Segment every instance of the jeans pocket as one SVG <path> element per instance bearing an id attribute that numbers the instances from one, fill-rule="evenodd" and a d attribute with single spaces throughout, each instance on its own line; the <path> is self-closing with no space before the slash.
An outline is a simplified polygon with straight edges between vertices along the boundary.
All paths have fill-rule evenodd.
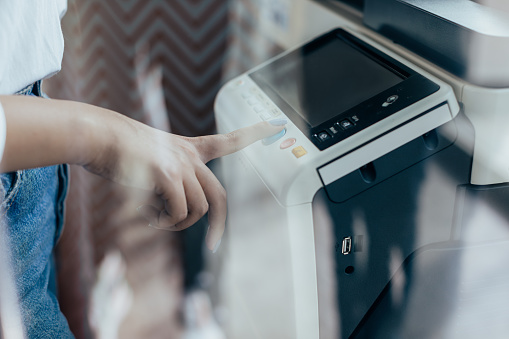
<path id="1" fill-rule="evenodd" d="M 1 181 L 1 188 L 2 201 L 1 206 L 4 213 L 7 213 L 13 202 L 16 196 L 19 191 L 22 181 L 23 171 L 19 170 L 20 171 L 5 173 L 0 175 Z"/>

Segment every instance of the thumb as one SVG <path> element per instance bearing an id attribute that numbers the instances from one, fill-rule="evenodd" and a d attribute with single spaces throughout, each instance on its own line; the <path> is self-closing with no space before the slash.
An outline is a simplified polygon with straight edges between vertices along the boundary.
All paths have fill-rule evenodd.
<path id="1" fill-rule="evenodd" d="M 280 118 L 266 122 L 262 122 L 224 134 L 213 135 L 201 137 L 197 144 L 195 146 L 200 154 L 202 161 L 207 162 L 213 159 L 217 158 L 236 152 L 253 143 L 264 138 L 277 134 L 284 129 L 284 125 L 288 122 L 286 118 Z"/>

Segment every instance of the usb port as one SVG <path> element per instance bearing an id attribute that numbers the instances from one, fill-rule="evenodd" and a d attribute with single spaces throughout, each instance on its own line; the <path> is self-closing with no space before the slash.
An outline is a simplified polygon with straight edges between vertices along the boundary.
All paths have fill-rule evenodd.
<path id="1" fill-rule="evenodd" d="M 342 254 L 345 255 L 349 254 L 351 252 L 352 248 L 352 238 L 350 237 L 344 237 L 342 243 Z"/>

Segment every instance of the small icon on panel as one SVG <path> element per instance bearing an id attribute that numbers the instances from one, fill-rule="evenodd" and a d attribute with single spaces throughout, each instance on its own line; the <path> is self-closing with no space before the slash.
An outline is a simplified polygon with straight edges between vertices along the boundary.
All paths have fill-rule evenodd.
<path id="1" fill-rule="evenodd" d="M 350 128 L 353 127 L 353 123 L 350 120 L 346 119 L 344 120 L 343 120 L 338 123 L 341 128 L 345 130 Z"/>
<path id="2" fill-rule="evenodd" d="M 299 158 L 307 154 L 307 152 L 302 146 L 298 146 L 293 149 L 292 150 L 293 155 L 297 158 Z"/>
<path id="3" fill-rule="evenodd" d="M 399 98 L 398 95 L 391 95 L 391 96 L 386 99 L 386 100 L 382 105 L 383 107 L 387 107 L 393 103 Z"/>
<path id="4" fill-rule="evenodd" d="M 329 128 L 329 131 L 332 132 L 330 133 L 334 135 L 340 132 L 336 129 L 337 128 L 333 126 Z"/>
<path id="5" fill-rule="evenodd" d="M 330 133 L 329 135 L 326 131 L 322 131 L 315 136 L 317 137 L 320 142 L 324 142 L 330 139 L 331 138 Z"/>

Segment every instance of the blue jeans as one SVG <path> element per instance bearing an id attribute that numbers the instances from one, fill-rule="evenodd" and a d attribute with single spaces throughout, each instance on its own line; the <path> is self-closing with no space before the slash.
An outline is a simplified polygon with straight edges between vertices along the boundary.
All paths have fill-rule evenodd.
<path id="1" fill-rule="evenodd" d="M 68 165 L 58 165 L 49 167 L 24 170 L 0 175 L 1 182 L 0 193 L 2 199 L 2 207 L 8 240 L 10 244 L 10 254 L 13 277 L 17 290 L 23 324 L 28 338 L 75 338 L 70 330 L 66 319 L 60 310 L 57 298 L 56 280 L 54 254 L 54 248 L 62 231 L 64 214 L 64 202 L 68 187 Z M 28 88 L 19 94 L 42 96 L 39 81 L 32 88 Z"/>

